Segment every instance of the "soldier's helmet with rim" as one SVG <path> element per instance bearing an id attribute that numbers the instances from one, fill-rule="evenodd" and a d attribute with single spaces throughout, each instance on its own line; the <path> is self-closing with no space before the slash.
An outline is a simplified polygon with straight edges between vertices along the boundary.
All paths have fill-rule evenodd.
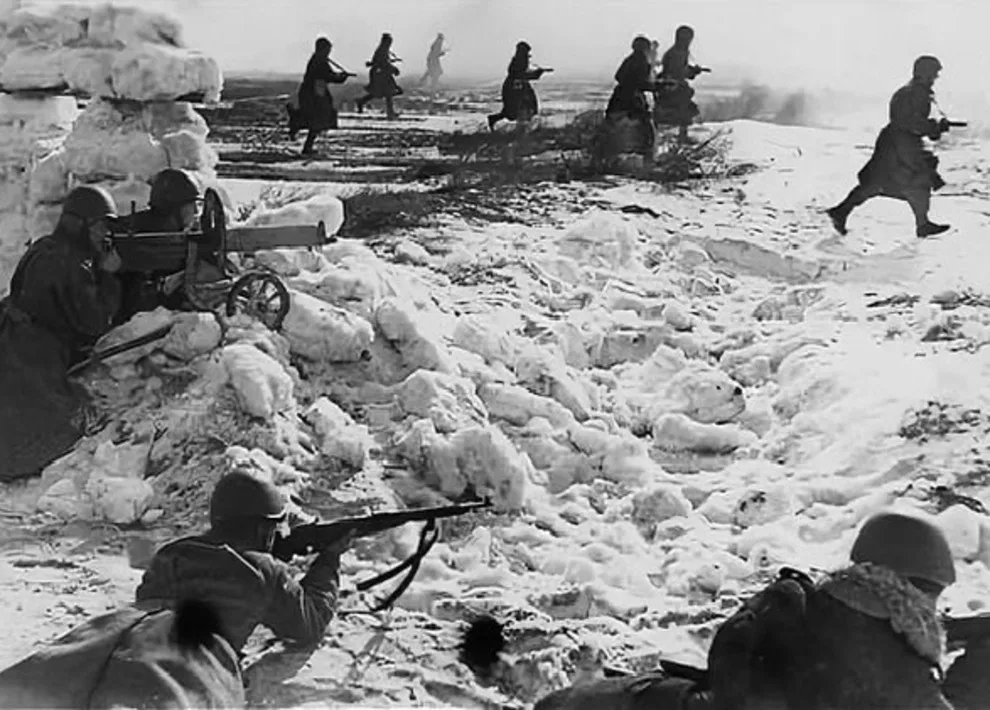
<path id="1" fill-rule="evenodd" d="M 101 219 L 114 220 L 118 214 L 114 199 L 107 190 L 101 187 L 89 185 L 75 187 L 68 195 L 62 205 L 62 213 L 74 216 L 83 220 L 91 222 Z"/>
<path id="2" fill-rule="evenodd" d="M 186 171 L 172 168 L 168 168 L 159 172 L 152 180 L 149 203 L 154 210 L 168 210 L 199 200 L 199 186 Z"/>
<path id="3" fill-rule="evenodd" d="M 853 562 L 859 563 L 868 562 L 885 566 L 905 578 L 925 580 L 943 589 L 954 583 L 956 578 L 952 554 L 945 536 L 937 526 L 919 516 L 890 511 L 878 513 L 867 520 L 858 534 L 850 555 Z"/>
<path id="4" fill-rule="evenodd" d="M 942 69 L 941 63 L 936 57 L 929 55 L 921 55 L 915 61 L 913 67 L 913 76 L 920 76 L 934 74 Z"/>
<path id="5" fill-rule="evenodd" d="M 269 520 L 274 522 L 281 520 L 286 516 L 287 508 L 285 499 L 281 492 L 272 484 L 242 472 L 231 472 L 219 480 L 211 496 L 209 512 L 211 525 L 222 521 L 241 520 Z"/>

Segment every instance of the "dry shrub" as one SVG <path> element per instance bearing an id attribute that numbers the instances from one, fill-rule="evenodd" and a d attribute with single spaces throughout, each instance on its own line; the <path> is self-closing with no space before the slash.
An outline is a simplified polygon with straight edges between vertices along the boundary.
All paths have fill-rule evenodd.
<path id="1" fill-rule="evenodd" d="M 382 190 L 368 187 L 357 191 L 343 199 L 345 219 L 338 236 L 349 238 L 363 238 L 380 235 L 391 230 L 411 228 L 425 225 L 430 223 L 439 205 L 439 198 L 434 194 L 420 191 L 400 190 Z"/>

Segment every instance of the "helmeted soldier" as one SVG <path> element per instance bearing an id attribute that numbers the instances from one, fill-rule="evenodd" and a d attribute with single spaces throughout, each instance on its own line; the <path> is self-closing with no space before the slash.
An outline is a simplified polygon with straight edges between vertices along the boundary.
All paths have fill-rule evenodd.
<path id="1" fill-rule="evenodd" d="M 679 138 L 683 141 L 688 139 L 688 127 L 695 117 L 699 115 L 699 108 L 693 100 L 695 91 L 688 82 L 695 78 L 706 69 L 692 63 L 690 48 L 695 32 L 690 26 L 682 25 L 675 31 L 675 42 L 661 57 L 661 70 L 656 97 L 657 122 L 663 122 L 679 126 Z"/>
<path id="2" fill-rule="evenodd" d="M 404 94 L 402 89 L 397 83 L 395 78 L 401 73 L 396 65 L 399 60 L 392 52 L 393 38 L 390 33 L 383 33 L 378 46 L 373 54 L 371 60 L 366 63 L 369 68 L 369 82 L 366 88 L 366 94 L 356 101 L 358 112 L 362 113 L 366 104 L 374 99 L 381 98 L 385 100 L 386 108 L 386 117 L 391 120 L 397 117 L 394 106 L 394 97 Z"/>
<path id="3" fill-rule="evenodd" d="M 649 38 L 638 36 L 632 41 L 632 53 L 625 58 L 615 74 L 617 85 L 613 91 L 606 109 L 606 117 L 612 121 L 622 117 L 626 117 L 639 122 L 642 128 L 642 138 L 646 155 L 652 160 L 656 132 L 646 94 L 654 90 L 655 85 L 650 57 L 651 46 Z"/>
<path id="4" fill-rule="evenodd" d="M 539 103 L 531 82 L 540 79 L 549 69 L 538 67 L 534 68 L 530 66 L 531 46 L 526 41 L 517 42 L 515 53 L 509 64 L 506 77 L 503 82 L 501 91 L 502 107 L 501 112 L 487 116 L 490 130 L 494 130 L 498 122 L 504 119 L 514 121 L 529 121 L 539 113 Z"/>
<path id="5" fill-rule="evenodd" d="M 68 452 L 89 425 L 86 393 L 71 383 L 66 374 L 71 364 L 80 359 L 99 337 L 109 331 L 120 304 L 120 287 L 116 274 L 120 267 L 120 258 L 108 239 L 117 216 L 115 201 L 105 189 L 85 185 L 72 190 L 63 202 L 61 215 L 52 234 L 34 242 L 21 259 L 13 275 L 8 296 L 0 304 L 0 481 L 38 474 L 50 462 Z"/>
<path id="6" fill-rule="evenodd" d="M 942 693 L 937 675 L 945 642 L 935 604 L 940 592 L 956 580 L 951 552 L 943 534 L 934 524 L 914 515 L 886 511 L 871 518 L 863 525 L 851 551 L 852 565 L 828 575 L 816 583 L 803 573 L 785 568 L 774 582 L 749 600 L 718 628 L 709 650 L 707 671 L 679 669 L 605 680 L 552 693 L 537 704 L 535 710 L 588 710 L 607 707 L 628 710 L 700 708 L 784 708 L 788 710 L 838 710 L 842 708 L 905 708 L 952 710 Z"/>
<path id="7" fill-rule="evenodd" d="M 308 129 L 307 135 L 302 151 L 302 155 L 310 155 L 314 153 L 315 141 L 320 134 L 328 130 L 338 128 L 338 116 L 329 85 L 345 83 L 349 75 L 337 70 L 331 65 L 330 56 L 333 45 L 327 37 L 319 37 L 316 41 L 313 55 L 309 58 L 296 98 L 296 105 L 288 104 L 290 139 L 295 140 L 298 130 Z"/>
<path id="8" fill-rule="evenodd" d="M 844 236 L 847 232 L 847 219 L 855 208 L 877 195 L 907 201 L 915 217 L 916 237 L 935 236 L 949 229 L 949 225 L 933 223 L 928 218 L 931 192 L 940 189 L 945 183 L 937 171 L 938 159 L 922 145 L 924 137 L 937 141 L 948 128 L 948 121 L 929 118 L 933 99 L 933 86 L 943 66 L 936 57 L 925 55 L 914 61 L 912 80 L 894 93 L 889 105 L 889 123 L 879 132 L 872 157 L 858 174 L 858 183 L 841 203 L 827 210 L 835 230 Z"/>
<path id="9" fill-rule="evenodd" d="M 277 637 L 303 644 L 313 644 L 321 639 L 335 612 L 338 592 L 338 569 L 340 556 L 350 538 L 319 552 L 306 574 L 297 582 L 286 564 L 272 556 L 276 536 L 287 532 L 288 516 L 285 498 L 273 485 L 244 473 L 233 472 L 220 479 L 210 499 L 210 529 L 203 535 L 183 538 L 166 545 L 154 555 L 136 592 L 136 600 L 142 608 L 173 605 L 183 599 L 195 596 L 217 609 L 221 620 L 222 636 L 239 652 L 257 625 L 267 626 Z"/>
<path id="10" fill-rule="evenodd" d="M 152 177 L 148 208 L 119 219 L 120 232 L 128 234 L 132 232 L 137 235 L 151 233 L 182 233 L 197 229 L 202 199 L 199 183 L 188 171 L 168 167 Z M 160 306 L 176 309 L 181 307 L 182 292 L 178 289 L 170 296 L 163 295 L 158 286 L 161 275 L 129 272 L 126 266 L 120 276 L 123 290 L 122 307 L 115 321 L 122 322 L 139 312 L 153 310 Z M 218 264 L 212 264 L 200 258 L 196 266 L 198 281 L 210 282 L 224 277 Z"/>

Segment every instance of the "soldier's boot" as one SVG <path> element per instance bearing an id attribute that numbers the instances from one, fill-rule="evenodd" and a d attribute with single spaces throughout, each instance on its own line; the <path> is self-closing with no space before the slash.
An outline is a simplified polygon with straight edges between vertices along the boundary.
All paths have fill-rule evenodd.
<path id="1" fill-rule="evenodd" d="M 305 156 L 314 154 L 315 152 L 314 146 L 316 137 L 316 132 L 312 130 L 309 130 L 303 147 L 300 154 Z"/>
<path id="2" fill-rule="evenodd" d="M 846 222 L 849 215 L 849 210 L 845 209 L 843 205 L 841 204 L 825 210 L 829 217 L 836 232 L 844 237 L 848 232 Z"/>
<path id="3" fill-rule="evenodd" d="M 366 96 L 360 98 L 356 100 L 356 106 L 358 114 L 363 114 L 365 105 L 370 99 L 370 97 Z"/>
<path id="4" fill-rule="evenodd" d="M 496 124 L 501 120 L 502 116 L 501 114 L 492 114 L 488 116 L 487 120 L 490 131 L 494 132 Z"/>
<path id="5" fill-rule="evenodd" d="M 925 223 L 917 226 L 916 234 L 919 238 L 923 238 L 938 235 L 950 229 L 950 225 L 946 224 L 940 224 L 929 221 Z"/>
<path id="6" fill-rule="evenodd" d="M 908 192 L 907 199 L 915 217 L 916 223 L 916 236 L 920 238 L 924 238 L 937 235 L 943 233 L 949 229 L 951 225 L 934 223 L 928 217 L 928 213 L 930 205 L 930 193 L 926 191 L 922 192 Z"/>
<path id="7" fill-rule="evenodd" d="M 394 105 L 394 101 L 392 97 L 386 97 L 385 101 L 386 105 L 386 118 L 389 120 L 395 120 L 398 116 L 395 110 Z"/>

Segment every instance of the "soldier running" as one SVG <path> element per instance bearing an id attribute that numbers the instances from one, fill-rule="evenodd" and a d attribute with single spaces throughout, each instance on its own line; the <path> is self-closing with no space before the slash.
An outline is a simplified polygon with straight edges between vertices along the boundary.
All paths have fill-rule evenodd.
<path id="1" fill-rule="evenodd" d="M 922 137 L 937 140 L 949 127 L 947 119 L 936 120 L 929 117 L 934 95 L 933 86 L 943 66 L 936 57 L 926 55 L 915 59 L 912 80 L 894 93 L 889 105 L 889 123 L 880 132 L 871 158 L 858 174 L 859 182 L 842 202 L 826 211 L 835 229 L 841 235 L 847 234 L 847 219 L 855 208 L 877 195 L 907 201 L 915 217 L 917 236 L 922 238 L 939 234 L 949 229 L 949 225 L 931 222 L 928 217 L 931 193 L 946 184 L 937 171 L 938 159 L 924 148 Z"/>
<path id="2" fill-rule="evenodd" d="M 427 58 L 427 69 L 420 81 L 421 85 L 428 83 L 430 93 L 434 95 L 437 91 L 440 78 L 443 73 L 441 62 L 441 57 L 446 56 L 447 50 L 443 47 L 445 38 L 443 33 L 438 33 L 430 48 Z"/>
<path id="3" fill-rule="evenodd" d="M 369 68 L 369 83 L 366 87 L 366 95 L 357 100 L 358 113 L 362 113 L 366 104 L 374 99 L 384 98 L 386 106 L 386 117 L 390 120 L 397 118 L 394 106 L 394 97 L 402 95 L 403 91 L 394 78 L 401 73 L 395 65 L 399 60 L 391 51 L 393 39 L 390 33 L 384 33 L 370 61 L 366 63 Z"/>
<path id="4" fill-rule="evenodd" d="M 541 79 L 542 75 L 552 70 L 545 68 L 530 68 L 531 45 L 524 41 L 519 41 L 516 46 L 516 51 L 508 67 L 507 75 L 503 83 L 501 92 L 502 108 L 500 112 L 488 116 L 488 126 L 492 132 L 500 120 L 528 122 L 539 113 L 538 99 L 530 82 Z"/>
<path id="5" fill-rule="evenodd" d="M 39 475 L 45 466 L 68 452 L 89 427 L 86 392 L 69 381 L 66 372 L 103 335 L 111 329 L 113 318 L 120 308 L 121 290 L 116 274 L 120 267 L 120 258 L 108 240 L 117 217 L 116 205 L 107 190 L 91 186 L 76 187 L 64 200 L 61 215 L 52 234 L 35 241 L 22 257 L 12 277 L 9 294 L 0 304 L 0 459 L 0 481 Z"/>
<path id="6" fill-rule="evenodd" d="M 301 154 L 305 156 L 313 154 L 315 141 L 320 134 L 328 130 L 338 128 L 338 114 L 328 85 L 345 83 L 349 75 L 343 72 L 336 71 L 329 61 L 333 45 L 327 37 L 321 37 L 316 40 L 314 53 L 308 61 L 303 79 L 298 90 L 297 97 L 298 108 L 288 103 L 290 140 L 294 140 L 298 131 L 304 128 L 308 129 L 307 135 Z"/>
<path id="7" fill-rule="evenodd" d="M 649 39 L 643 36 L 637 36 L 632 43 L 632 53 L 625 58 L 615 74 L 617 85 L 613 91 L 606 109 L 606 118 L 613 121 L 621 117 L 627 117 L 640 123 L 642 129 L 643 151 L 648 161 L 652 161 L 656 136 L 656 131 L 645 94 L 654 90 L 653 70 L 649 58 L 651 47 Z"/>
<path id="8" fill-rule="evenodd" d="M 675 35 L 675 42 L 661 57 L 661 70 L 656 98 L 656 123 L 668 123 L 679 126 L 679 141 L 688 142 L 688 127 L 699 113 L 698 107 L 693 100 L 696 91 L 687 83 L 708 69 L 691 63 L 690 47 L 694 37 L 694 29 L 685 25 L 677 28 Z"/>

